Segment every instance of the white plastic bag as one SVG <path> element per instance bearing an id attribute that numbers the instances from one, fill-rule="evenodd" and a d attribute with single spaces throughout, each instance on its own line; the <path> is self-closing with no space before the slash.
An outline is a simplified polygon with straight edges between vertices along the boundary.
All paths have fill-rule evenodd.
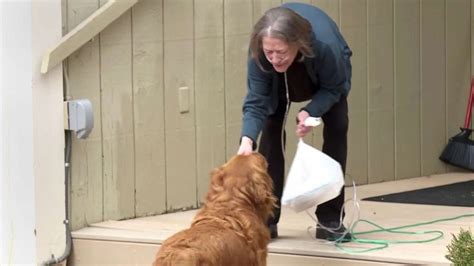
<path id="1" fill-rule="evenodd" d="M 305 143 L 301 138 L 298 144 L 296 153 L 289 172 L 284 189 L 282 197 L 282 205 L 287 206 L 294 210 L 295 212 L 299 212 L 315 206 L 330 200 L 338 196 L 344 184 L 344 180 L 342 170 L 339 163 L 324 153 Z"/>

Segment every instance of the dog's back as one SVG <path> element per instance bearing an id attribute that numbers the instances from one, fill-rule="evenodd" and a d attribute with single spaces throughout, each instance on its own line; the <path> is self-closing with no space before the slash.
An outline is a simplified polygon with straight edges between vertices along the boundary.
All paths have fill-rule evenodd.
<path id="1" fill-rule="evenodd" d="M 189 242 L 185 239 L 189 233 L 189 229 L 177 233 L 165 241 L 158 252 L 154 263 L 152 264 L 155 266 L 170 266 L 174 265 L 191 266 L 199 265 L 203 264 L 198 261 L 199 255 L 199 251 L 192 247 Z"/>
<path id="2" fill-rule="evenodd" d="M 185 248 L 179 250 L 168 247 L 162 247 L 164 252 L 160 252 L 157 257 L 153 265 L 156 266 L 174 266 L 172 265 L 181 266 L 186 266 L 205 265 L 200 263 L 196 260 L 198 256 L 195 251 L 190 248 Z"/>
<path id="3" fill-rule="evenodd" d="M 164 242 L 157 255 L 154 264 L 156 266 L 194 266 L 198 265 L 206 266 L 219 265 L 234 266 L 246 265 L 251 266 L 256 264 L 257 259 L 254 250 L 249 249 L 248 244 L 232 230 L 222 227 L 220 224 L 211 222 L 195 225 L 188 229 L 179 232 L 168 239 Z"/>

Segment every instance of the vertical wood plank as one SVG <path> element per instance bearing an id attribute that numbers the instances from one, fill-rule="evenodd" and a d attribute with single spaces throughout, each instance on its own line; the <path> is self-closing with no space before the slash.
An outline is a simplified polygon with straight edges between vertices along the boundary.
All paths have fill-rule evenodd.
<path id="1" fill-rule="evenodd" d="M 89 99 L 93 107 L 94 128 L 88 138 L 84 140 L 78 140 L 74 135 L 72 139 L 71 167 L 70 188 L 69 194 L 70 202 L 70 223 L 73 230 L 84 227 L 91 223 L 98 222 L 103 220 L 103 190 L 102 139 L 101 99 L 99 37 L 97 36 L 67 58 L 67 87 L 70 94 L 65 96 L 74 99 Z M 100 7 L 98 0 L 68 0 L 67 5 L 67 31 L 71 30 Z"/>
<path id="2" fill-rule="evenodd" d="M 164 77 L 165 99 L 165 121 L 167 194 L 167 207 L 168 211 L 197 207 L 196 194 L 196 142 L 193 64 L 194 60 L 193 39 L 193 0 L 164 0 Z M 181 91 L 182 97 L 180 102 L 180 87 L 188 87 L 187 91 Z"/>
<path id="3" fill-rule="evenodd" d="M 225 86 L 225 110 L 226 132 L 226 153 L 228 159 L 237 152 L 241 132 L 242 118 L 242 105 L 247 89 L 246 74 L 249 37 L 253 27 L 252 20 L 252 0 L 225 0 L 224 3 L 224 56 L 225 60 L 224 64 L 225 70 L 224 78 Z"/>
<path id="4" fill-rule="evenodd" d="M 196 134 L 197 156 L 197 182 L 198 200 L 202 201 L 206 195 L 209 185 L 209 175 L 212 169 L 224 163 L 225 159 L 225 106 L 224 83 L 224 48 L 223 25 L 223 0 L 214 0 L 210 1 L 195 1 L 195 12 L 194 22 L 195 40 L 194 46 L 195 52 L 194 68 L 195 74 L 196 106 Z"/>
<path id="5" fill-rule="evenodd" d="M 224 33 L 225 37 L 229 36 L 240 35 L 245 35 L 251 33 L 253 25 L 252 17 L 253 13 L 253 0 L 224 0 Z"/>
<path id="6" fill-rule="evenodd" d="M 396 153 L 396 179 L 420 176 L 421 172 L 421 134 L 420 119 L 421 115 L 420 106 L 421 97 L 420 84 L 420 4 L 419 0 L 395 0 L 395 14 L 394 18 L 395 28 L 395 89 L 396 93 L 395 97 L 396 121 L 395 119 Z"/>
<path id="7" fill-rule="evenodd" d="M 422 0 L 421 5 L 422 18 L 421 23 L 421 80 L 422 102 L 421 106 L 422 116 L 421 126 L 422 130 L 422 159 L 421 163 L 423 175 L 444 173 L 446 170 L 445 164 L 438 159 L 445 144 L 447 139 L 446 128 L 446 66 L 445 11 L 445 0 Z"/>
<path id="8" fill-rule="evenodd" d="M 195 1 L 194 6 L 194 36 L 195 40 L 209 38 L 214 38 L 218 37 L 223 38 L 223 25 L 224 21 L 223 14 L 223 10 L 224 0 L 209 0 L 205 1 Z"/>
<path id="9" fill-rule="evenodd" d="M 281 5 L 282 0 L 253 0 L 253 24 L 255 24 L 268 9 Z"/>
<path id="10" fill-rule="evenodd" d="M 393 35 L 393 0 L 388 1 L 368 0 L 368 63 L 369 109 L 369 183 L 373 183 L 392 180 L 394 179 L 394 88 L 393 62 L 394 58 Z"/>
<path id="11" fill-rule="evenodd" d="M 446 66 L 447 104 L 446 108 L 447 120 L 447 134 L 448 138 L 452 137 L 460 132 L 459 128 L 463 127 L 466 110 L 467 100 L 469 96 L 470 82 L 470 43 L 471 39 L 470 32 L 470 0 L 450 0 L 446 2 Z M 455 168 L 450 166 L 449 169 L 454 170 Z"/>
<path id="12" fill-rule="evenodd" d="M 101 32 L 100 54 L 101 64 L 102 111 L 103 134 L 104 180 L 104 219 L 123 219 L 135 216 L 135 164 L 133 108 L 132 75 L 131 14 L 130 9 Z"/>
<path id="13" fill-rule="evenodd" d="M 283 3 L 293 2 L 297 2 L 311 4 L 311 0 L 282 0 Z"/>
<path id="14" fill-rule="evenodd" d="M 367 45 L 367 0 L 341 0 L 341 30 L 349 46 L 354 53 L 351 59 L 352 71 L 351 90 L 348 98 L 349 114 L 348 154 L 346 172 L 346 184 L 352 183 L 352 178 L 358 184 L 368 184 L 368 92 Z"/>
<path id="15" fill-rule="evenodd" d="M 166 182 L 165 169 L 166 163 L 165 159 L 164 114 L 163 67 L 163 19 L 162 0 L 141 0 L 132 9 L 133 52 L 133 101 L 135 137 L 135 182 L 136 191 L 135 200 L 136 216 L 143 216 L 166 212 Z"/>

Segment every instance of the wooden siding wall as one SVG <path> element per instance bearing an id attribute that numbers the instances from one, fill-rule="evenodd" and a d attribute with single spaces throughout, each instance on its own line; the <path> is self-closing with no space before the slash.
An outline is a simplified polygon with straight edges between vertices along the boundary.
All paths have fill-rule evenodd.
<path id="1" fill-rule="evenodd" d="M 210 171 L 237 152 L 241 121 L 241 104 L 246 91 L 246 58 L 249 36 L 252 26 L 265 10 L 283 3 L 279 0 L 142 0 L 67 60 L 67 96 L 74 99 L 89 98 L 94 106 L 95 127 L 88 140 L 73 140 L 72 173 L 70 194 L 72 226 L 76 229 L 101 220 L 132 218 L 197 207 L 207 189 Z M 352 88 L 349 99 L 350 117 L 349 152 L 346 182 L 362 184 L 440 173 L 454 170 L 437 160 L 449 137 L 457 133 L 463 121 L 471 73 L 471 0 L 310 0 L 304 2 L 318 6 L 329 13 L 339 25 L 354 53 L 352 60 L 353 71 Z M 70 30 L 105 3 L 101 0 L 64 0 L 65 30 Z M 293 104 L 287 127 L 287 157 L 292 159 L 296 144 L 293 119 L 301 104 Z M 322 131 L 318 127 L 307 140 L 320 148 Z"/>

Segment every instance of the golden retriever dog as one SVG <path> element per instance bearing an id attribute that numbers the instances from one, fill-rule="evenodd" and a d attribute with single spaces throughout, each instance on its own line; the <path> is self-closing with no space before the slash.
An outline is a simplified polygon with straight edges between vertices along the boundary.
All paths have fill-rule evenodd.
<path id="1" fill-rule="evenodd" d="M 270 237 L 266 222 L 272 213 L 276 200 L 272 193 L 273 185 L 271 177 L 267 174 L 267 162 L 261 154 L 256 153 L 249 155 L 236 155 L 223 165 L 213 170 L 211 174 L 211 183 L 203 206 L 193 220 L 190 228 L 176 233 L 165 241 L 156 255 L 155 266 L 181 265 L 192 266 L 254 266 L 266 265 L 267 247 Z"/>

